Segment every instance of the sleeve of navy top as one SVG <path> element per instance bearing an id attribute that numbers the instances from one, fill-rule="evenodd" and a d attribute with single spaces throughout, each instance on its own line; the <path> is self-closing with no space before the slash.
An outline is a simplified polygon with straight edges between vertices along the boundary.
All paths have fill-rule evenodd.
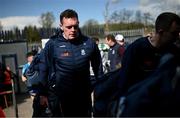
<path id="1" fill-rule="evenodd" d="M 51 39 L 46 43 L 45 47 L 40 54 L 40 58 L 39 69 L 39 74 L 40 80 L 42 87 L 40 89 L 40 93 L 41 91 L 44 95 L 45 91 L 45 88 L 43 88 L 47 85 L 47 81 L 49 76 L 48 77 L 50 62 L 50 58 L 54 58 L 51 56 L 50 57 L 50 52 L 52 53 L 50 49 L 50 47 L 52 43 Z"/>
<path id="2" fill-rule="evenodd" d="M 122 61 L 122 66 L 121 68 L 119 81 L 118 83 L 119 89 L 122 93 L 126 91 L 130 85 L 131 83 L 131 79 L 136 79 L 133 77 L 136 70 L 135 71 L 136 66 L 135 68 L 137 62 L 135 61 L 137 60 L 136 57 L 137 56 L 139 55 L 136 55 L 136 49 L 135 51 L 134 46 L 129 46 L 124 53 L 124 55 Z"/>

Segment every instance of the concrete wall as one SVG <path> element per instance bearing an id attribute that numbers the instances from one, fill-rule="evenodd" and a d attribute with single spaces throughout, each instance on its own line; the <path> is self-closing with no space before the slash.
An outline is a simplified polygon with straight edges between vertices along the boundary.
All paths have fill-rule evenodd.
<path id="1" fill-rule="evenodd" d="M 20 76 L 14 81 L 15 83 L 15 91 L 18 92 L 25 92 L 26 90 L 25 82 L 24 84 L 21 79 L 21 76 L 22 72 L 21 74 L 22 65 L 26 63 L 27 44 L 26 42 L 1 42 L 0 45 L 0 60 L 2 63 L 4 59 L 5 62 L 4 63 L 10 67 L 12 71 L 13 72 L 18 75 Z"/>

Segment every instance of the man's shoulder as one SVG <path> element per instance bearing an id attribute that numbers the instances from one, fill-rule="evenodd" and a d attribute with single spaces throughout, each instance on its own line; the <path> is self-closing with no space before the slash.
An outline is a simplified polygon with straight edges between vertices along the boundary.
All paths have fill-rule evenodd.
<path id="1" fill-rule="evenodd" d="M 55 33 L 53 33 L 55 34 L 51 36 L 50 39 L 56 39 L 62 35 L 62 31 L 59 29 L 57 29 Z"/>
<path id="2" fill-rule="evenodd" d="M 139 38 L 132 43 L 133 44 L 137 44 L 135 43 L 139 44 L 144 43 L 147 39 L 147 37 L 143 37 Z"/>
<path id="3" fill-rule="evenodd" d="M 25 66 L 29 66 L 31 64 L 27 63 L 25 64 L 23 65 Z"/>
<path id="4" fill-rule="evenodd" d="M 54 40 L 60 37 L 60 35 L 58 34 L 54 34 L 56 35 L 53 35 L 49 38 L 52 40 Z"/>
<path id="5" fill-rule="evenodd" d="M 23 68 L 25 69 L 29 67 L 30 65 L 31 64 L 27 63 L 25 64 L 24 64 Z"/>
<path id="6" fill-rule="evenodd" d="M 81 35 L 81 40 L 85 43 L 89 45 L 95 45 L 96 44 L 93 39 L 87 36 L 83 35 Z"/>
<path id="7" fill-rule="evenodd" d="M 93 40 L 91 38 L 85 35 L 81 34 L 80 36 L 82 40 L 86 41 Z"/>
<path id="8" fill-rule="evenodd" d="M 145 52 L 151 48 L 148 48 L 152 46 L 151 45 L 146 37 L 142 37 L 136 40 L 132 43 L 128 45 L 125 52 L 129 54 L 129 52 L 131 56 L 131 53 L 138 55 L 136 54 L 142 54 L 140 53 Z"/>
<path id="9" fill-rule="evenodd" d="M 61 36 L 60 36 L 56 34 L 56 35 L 51 36 L 46 44 L 46 45 L 50 46 L 56 44 L 58 42 L 64 42 L 64 41 Z"/>
<path id="10" fill-rule="evenodd" d="M 130 47 L 138 47 L 145 46 L 148 42 L 148 41 L 147 37 L 142 37 L 136 40 L 127 46 Z"/>

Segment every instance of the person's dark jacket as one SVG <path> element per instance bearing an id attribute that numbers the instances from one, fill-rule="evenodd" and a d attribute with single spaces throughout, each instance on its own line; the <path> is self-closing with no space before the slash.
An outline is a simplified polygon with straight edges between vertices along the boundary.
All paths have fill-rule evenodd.
<path id="1" fill-rule="evenodd" d="M 128 90 L 128 88 L 137 83 L 143 80 L 149 76 L 151 74 L 152 74 L 157 67 L 161 56 L 162 56 L 162 54 L 161 52 L 156 49 L 158 48 L 153 47 L 148 40 L 148 38 L 147 37 L 143 37 L 139 39 L 138 39 L 130 45 L 129 45 L 124 54 L 122 61 L 122 66 L 120 74 L 121 76 L 119 80 L 119 90 L 122 91 L 122 94 Z"/>
<path id="2" fill-rule="evenodd" d="M 57 35 L 52 37 L 47 43 L 41 54 L 41 63 L 39 64 L 40 72 L 40 78 L 44 84 L 44 86 L 47 82 L 48 78 L 48 71 L 52 70 L 51 68 L 55 68 L 53 70 L 55 70 L 55 75 L 54 75 L 56 82 L 56 90 L 58 91 L 58 95 L 61 96 L 70 92 L 78 90 L 84 91 L 84 94 L 89 88 L 90 90 L 90 76 L 89 67 L 91 62 L 91 64 L 96 78 L 101 75 L 103 74 L 102 67 L 101 58 L 99 50 L 97 46 L 94 41 L 87 37 L 80 34 L 78 38 L 71 41 L 67 40 L 63 37 L 61 33 Z"/>
<path id="3" fill-rule="evenodd" d="M 161 56 L 167 53 L 175 53 L 174 50 L 176 50 L 176 46 L 174 44 L 170 44 L 168 45 L 164 48 L 159 49 L 152 46 L 148 39 L 148 37 L 143 37 L 139 39 L 138 39 L 130 45 L 129 45 L 124 54 L 122 61 L 122 66 L 121 70 L 120 75 L 121 76 L 118 83 L 119 85 L 120 94 L 122 94 L 127 91 L 130 87 L 139 82 L 144 80 L 144 79 L 148 77 L 157 69 Z"/>
<path id="4" fill-rule="evenodd" d="M 110 48 L 108 54 L 108 60 L 110 60 L 110 71 L 113 71 L 120 67 L 121 63 L 122 56 L 120 51 L 122 50 L 120 50 L 121 46 L 117 43 L 116 43 L 111 47 Z"/>
<path id="5" fill-rule="evenodd" d="M 140 82 L 132 86 L 128 91 L 125 96 L 125 99 L 121 105 L 118 109 L 118 110 L 122 110 L 121 115 L 119 116 L 118 114 L 118 117 L 154 117 L 154 116 L 159 117 L 169 117 L 167 116 L 175 117 L 180 116 L 180 112 L 179 91 L 180 84 L 179 83 L 179 71 L 179 56 L 178 58 L 173 55 L 173 54 L 168 53 L 163 56 L 162 57 L 158 66 L 156 70 L 152 75 Z"/>

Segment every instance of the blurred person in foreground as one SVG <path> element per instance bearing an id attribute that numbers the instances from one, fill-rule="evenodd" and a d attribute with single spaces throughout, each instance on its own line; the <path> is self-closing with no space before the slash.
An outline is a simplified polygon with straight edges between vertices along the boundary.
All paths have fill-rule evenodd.
<path id="1" fill-rule="evenodd" d="M 176 42 L 179 38 L 180 26 L 180 17 L 174 13 L 168 12 L 164 12 L 159 15 L 156 20 L 155 25 L 155 31 L 154 35 L 151 36 L 153 37 L 143 37 L 139 39 L 136 40 L 136 41 L 129 45 L 124 54 L 124 56 L 122 62 L 121 75 L 119 80 L 120 94 L 121 95 L 125 93 L 130 87 L 139 82 L 143 80 L 149 76 L 156 70 L 162 56 L 167 53 L 174 53 L 176 49 L 175 40 Z"/>

